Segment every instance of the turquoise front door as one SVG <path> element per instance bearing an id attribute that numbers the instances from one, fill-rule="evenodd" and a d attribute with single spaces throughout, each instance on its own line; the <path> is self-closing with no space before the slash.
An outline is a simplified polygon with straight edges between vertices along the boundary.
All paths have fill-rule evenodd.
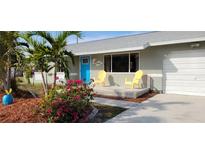
<path id="1" fill-rule="evenodd" d="M 80 56 L 80 61 L 81 65 L 80 63 L 81 67 L 81 80 L 85 81 L 83 82 L 85 83 L 89 83 L 90 81 L 90 56 L 82 56 L 81 58 Z"/>

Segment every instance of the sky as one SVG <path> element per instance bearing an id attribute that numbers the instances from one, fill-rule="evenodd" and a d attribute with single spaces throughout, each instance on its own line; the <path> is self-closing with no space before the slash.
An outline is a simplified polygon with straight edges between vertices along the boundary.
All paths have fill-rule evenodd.
<path id="1" fill-rule="evenodd" d="M 82 39 L 78 39 L 79 44 L 81 42 L 85 42 L 90 41 L 103 39 L 116 37 L 123 36 L 131 35 L 136 34 L 146 33 L 148 31 L 84 31 L 80 32 L 82 33 Z M 76 37 L 74 36 L 70 36 L 68 39 L 68 44 L 74 44 L 78 41 L 76 41 Z"/>

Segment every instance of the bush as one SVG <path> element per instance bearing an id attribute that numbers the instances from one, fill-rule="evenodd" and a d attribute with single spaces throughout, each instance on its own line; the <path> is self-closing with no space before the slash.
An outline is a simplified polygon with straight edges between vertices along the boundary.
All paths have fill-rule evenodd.
<path id="1" fill-rule="evenodd" d="M 86 85 L 80 80 L 68 80 L 66 86 L 62 87 L 57 87 L 49 92 L 48 96 L 44 99 L 43 106 L 44 111 L 48 117 L 49 122 L 86 122 L 89 114 L 90 114 L 92 110 L 93 90 Z"/>

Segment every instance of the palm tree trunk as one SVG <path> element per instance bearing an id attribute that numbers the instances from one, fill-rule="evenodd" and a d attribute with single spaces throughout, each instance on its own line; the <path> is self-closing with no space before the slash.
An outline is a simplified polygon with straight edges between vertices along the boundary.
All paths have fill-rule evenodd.
<path id="1" fill-rule="evenodd" d="M 7 89 L 7 90 L 11 88 L 11 59 L 9 55 L 8 55 L 7 59 L 8 57 L 7 61 L 8 59 L 7 64 L 7 72 L 6 81 L 6 85 L 5 89 Z"/>
<path id="2" fill-rule="evenodd" d="M 47 78 L 48 74 L 46 71 L 46 88 L 48 91 L 48 76 Z"/>
<path id="3" fill-rule="evenodd" d="M 7 81 L 5 80 L 3 80 L 3 86 L 4 90 L 7 90 Z"/>
<path id="4" fill-rule="evenodd" d="M 10 89 L 11 87 L 11 67 L 9 65 L 7 71 L 6 85 L 5 89 Z"/>
<path id="5" fill-rule="evenodd" d="M 27 79 L 27 82 L 30 86 L 31 82 L 29 76 Z"/>
<path id="6" fill-rule="evenodd" d="M 57 74 L 56 69 L 56 65 L 55 63 L 54 72 L 54 77 L 53 88 L 55 88 L 56 84 L 56 78 Z"/>
<path id="7" fill-rule="evenodd" d="M 43 71 L 41 71 L 42 78 L 43 82 L 43 87 L 45 96 L 47 96 L 48 92 L 48 90 L 47 90 L 44 76 Z"/>

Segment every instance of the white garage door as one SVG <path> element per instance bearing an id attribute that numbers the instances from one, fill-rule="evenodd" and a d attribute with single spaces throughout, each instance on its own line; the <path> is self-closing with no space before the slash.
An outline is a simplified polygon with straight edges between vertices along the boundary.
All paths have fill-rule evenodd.
<path id="1" fill-rule="evenodd" d="M 163 86 L 165 93 L 183 94 L 188 95 L 198 95 L 205 96 L 205 50 L 194 50 L 190 51 L 183 51 L 173 52 L 167 55 L 165 58 L 163 62 L 163 76 L 164 74 L 163 82 Z"/>

